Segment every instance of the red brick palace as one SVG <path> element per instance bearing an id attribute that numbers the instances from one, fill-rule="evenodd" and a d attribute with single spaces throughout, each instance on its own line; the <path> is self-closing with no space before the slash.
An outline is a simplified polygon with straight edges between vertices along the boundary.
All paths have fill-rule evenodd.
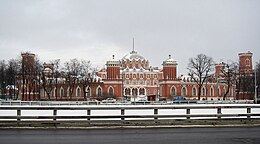
<path id="1" fill-rule="evenodd" d="M 185 99 L 197 99 L 198 85 L 187 76 L 178 75 L 177 70 L 178 63 L 170 56 L 162 62 L 162 68 L 150 66 L 147 59 L 135 51 L 131 51 L 129 54 L 125 55 L 122 59 L 118 60 L 114 57 L 106 62 L 106 67 L 98 71 L 98 72 L 89 82 L 89 84 L 84 91 L 80 82 L 76 83 L 73 92 L 72 100 L 84 100 L 84 92 L 86 92 L 87 99 L 103 99 L 109 97 L 120 99 L 127 98 L 133 100 L 146 100 L 173 99 L 179 96 L 184 96 Z M 213 100 L 222 99 L 227 89 L 227 84 L 217 80 L 222 77 L 221 71 L 225 65 L 221 64 L 215 64 L 215 74 L 203 86 L 201 90 L 201 99 Z M 32 76 L 27 76 L 23 80 L 20 77 L 19 92 L 19 99 L 26 100 L 38 99 L 43 100 L 48 99 L 44 90 L 40 84 L 32 84 L 31 80 Z M 55 100 L 68 100 L 69 90 L 67 82 L 64 78 L 60 77 L 57 85 L 53 85 L 50 99 Z M 239 71 L 248 72 L 252 72 L 252 53 L 250 52 L 239 54 L 240 66 L 243 65 L 243 69 Z M 30 61 L 31 64 L 35 63 L 35 54 L 25 53 L 21 55 L 24 61 Z M 49 77 L 53 77 L 53 64 L 44 64 L 44 72 L 50 73 Z M 226 99 L 237 99 L 235 91 L 236 86 L 234 85 L 229 88 L 231 89 Z M 36 87 L 32 90 L 28 90 L 29 87 Z M 23 87 L 21 84 L 22 82 L 26 83 Z"/>

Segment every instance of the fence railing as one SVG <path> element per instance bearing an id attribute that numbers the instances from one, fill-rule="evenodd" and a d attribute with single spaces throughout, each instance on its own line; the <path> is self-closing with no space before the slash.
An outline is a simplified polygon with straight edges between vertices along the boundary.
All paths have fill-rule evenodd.
<path id="1" fill-rule="evenodd" d="M 245 119 L 249 120 L 260 119 L 260 105 L 253 104 L 247 105 L 194 105 L 188 106 L 180 105 L 174 106 L 170 105 L 152 106 L 113 106 L 0 106 L 0 122 L 7 121 L 15 121 L 19 122 L 24 121 L 33 121 L 46 120 L 54 122 L 57 121 L 64 121 L 62 122 L 71 121 L 84 120 L 90 122 L 90 124 L 92 120 L 110 120 L 122 122 L 126 120 L 152 120 L 156 122 L 165 119 L 170 119 L 172 120 L 181 118 L 182 119 L 190 120 L 195 119 L 197 120 L 202 119 L 218 119 L 220 120 L 229 118 L 236 119 Z M 1 112 L 9 112 L 14 111 L 17 113 L 14 115 L 9 115 L 1 114 Z M 65 115 L 58 114 L 62 111 L 64 114 L 68 111 L 73 112 L 73 114 Z M 50 115 L 42 115 L 43 110 L 44 111 L 52 112 Z M 213 113 L 202 112 L 198 113 L 198 111 L 203 111 L 214 110 Z M 97 115 L 91 113 L 99 111 L 101 114 Z M 179 113 L 172 113 L 172 110 L 177 110 Z M 77 114 L 78 111 L 84 112 L 84 114 Z M 32 115 L 25 114 L 24 116 L 23 112 L 28 112 Z M 233 113 L 232 110 L 238 110 L 237 113 Z M 148 110 L 152 111 L 152 113 L 148 114 L 147 111 Z M 134 114 L 127 114 L 130 110 Z M 226 112 L 222 113 L 224 109 Z M 195 110 L 196 112 L 192 112 Z"/>
<path id="2" fill-rule="evenodd" d="M 58 106 L 71 105 L 69 106 L 78 105 L 121 105 L 162 105 L 181 104 L 253 104 L 254 101 L 252 100 L 236 100 L 214 101 L 206 100 L 202 101 L 190 100 L 187 100 L 183 101 L 135 101 L 129 102 L 131 101 L 117 101 L 112 103 L 99 101 L 0 101 L 0 105 L 6 106 L 4 105 L 15 106 L 22 106 L 26 105 L 33 106 Z"/>

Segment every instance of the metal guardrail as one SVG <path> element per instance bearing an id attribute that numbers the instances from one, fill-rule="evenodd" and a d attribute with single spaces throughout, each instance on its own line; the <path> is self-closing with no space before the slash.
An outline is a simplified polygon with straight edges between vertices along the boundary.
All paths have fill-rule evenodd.
<path id="1" fill-rule="evenodd" d="M 148 106 L 79 106 L 20 106 L 0 106 L 0 111 L 16 110 L 16 116 L 10 116 L 0 115 L 0 122 L 10 120 L 19 122 L 29 120 L 33 121 L 42 120 L 48 120 L 54 122 L 60 120 L 64 122 L 71 120 L 75 121 L 80 120 L 85 120 L 91 123 L 93 119 L 105 120 L 114 119 L 118 119 L 115 121 L 123 121 L 131 119 L 140 120 L 146 120 L 143 118 L 152 118 L 155 122 L 159 121 L 163 118 L 172 119 L 182 118 L 190 120 L 194 118 L 197 120 L 200 119 L 216 119 L 221 120 L 227 118 L 244 119 L 251 120 L 255 119 L 259 119 L 260 113 L 252 113 L 252 109 L 260 109 L 260 105 L 203 105 L 188 105 L 190 106 L 178 105 L 174 106 L 170 105 L 164 106 L 165 105 L 157 106 L 150 105 Z M 26 115 L 22 115 L 22 111 L 27 111 L 32 110 L 37 111 L 44 110 L 53 111 L 51 115 L 45 116 L 41 116 L 40 112 L 35 115 L 30 116 Z M 118 115 L 110 115 L 107 113 L 100 115 L 91 115 L 92 110 L 116 110 L 121 113 Z M 60 110 L 64 111 L 68 110 L 69 111 L 73 111 L 82 110 L 86 111 L 86 115 L 68 115 L 70 116 L 64 115 L 57 115 Z M 167 109 L 181 109 L 187 112 L 184 114 L 160 114 L 158 110 L 164 110 Z M 152 115 L 145 114 L 141 114 L 127 115 L 124 113 L 128 110 L 139 110 L 137 111 L 145 110 L 154 110 Z M 211 114 L 194 114 L 190 111 L 194 109 L 215 109 L 217 113 Z M 232 114 L 222 114 L 222 109 L 239 109 L 244 109 L 246 113 Z"/>

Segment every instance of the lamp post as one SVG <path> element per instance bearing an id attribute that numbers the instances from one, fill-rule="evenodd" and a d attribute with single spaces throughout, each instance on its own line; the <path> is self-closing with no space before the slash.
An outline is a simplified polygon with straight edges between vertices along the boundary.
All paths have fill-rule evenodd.
<path id="1" fill-rule="evenodd" d="M 124 71 L 123 73 L 124 68 L 122 66 L 121 70 L 122 70 L 121 76 L 122 74 L 122 97 L 124 100 Z"/>
<path id="2" fill-rule="evenodd" d="M 256 74 L 257 68 L 257 64 L 255 67 L 255 96 L 254 99 L 256 104 L 257 102 L 257 78 L 256 76 L 257 72 Z"/>

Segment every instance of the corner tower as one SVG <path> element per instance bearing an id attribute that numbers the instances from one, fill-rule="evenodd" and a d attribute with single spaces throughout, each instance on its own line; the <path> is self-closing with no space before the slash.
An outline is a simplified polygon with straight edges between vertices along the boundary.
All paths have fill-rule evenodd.
<path id="1" fill-rule="evenodd" d="M 120 79 L 120 61 L 114 59 L 114 55 L 113 55 L 111 60 L 107 61 L 106 65 L 107 67 L 107 79 L 109 80 L 113 80 Z"/>
<path id="2" fill-rule="evenodd" d="M 249 51 L 245 53 L 241 53 L 237 54 L 239 55 L 239 73 L 242 74 L 251 74 L 252 72 L 252 56 L 253 54 Z"/>
<path id="3" fill-rule="evenodd" d="M 169 58 L 164 61 L 163 62 L 163 78 L 166 80 L 172 80 L 176 79 L 177 71 L 177 63 L 173 58 L 172 60 L 171 55 L 169 55 Z"/>

